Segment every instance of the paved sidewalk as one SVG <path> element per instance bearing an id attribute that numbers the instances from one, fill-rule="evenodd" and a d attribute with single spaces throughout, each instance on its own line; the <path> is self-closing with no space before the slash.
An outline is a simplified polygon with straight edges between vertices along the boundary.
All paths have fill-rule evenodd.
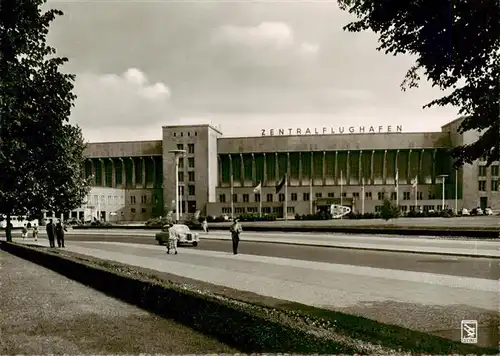
<path id="1" fill-rule="evenodd" d="M 273 257 L 240 254 L 236 256 L 224 252 L 190 249 L 179 249 L 179 255 L 166 255 L 164 246 L 110 242 L 73 241 L 65 250 L 105 259 L 156 270 L 270 297 L 353 313 L 386 322 L 428 332 L 441 333 L 448 331 L 447 337 L 458 339 L 461 319 L 477 319 L 482 327 L 495 329 L 498 324 L 498 281 L 494 280 L 436 274 L 297 260 Z M 497 342 L 489 332 L 484 331 L 483 342 L 487 344 Z M 40 244 L 46 245 L 46 240 L 39 240 Z"/>
<path id="2" fill-rule="evenodd" d="M 233 353 L 237 351 L 215 340 L 167 319 L 161 318 L 138 308 L 109 297 L 102 293 L 66 278 L 50 270 L 0 250 L 1 287 L 0 300 L 0 355 L 39 354 L 75 354 L 171 354 Z"/>
<path id="3" fill-rule="evenodd" d="M 500 240 L 454 239 L 443 239 L 427 237 L 380 236 L 366 235 L 328 234 L 306 233 L 274 233 L 242 232 L 241 240 L 260 242 L 303 245 L 378 250 L 405 252 L 430 253 L 434 254 L 462 256 L 500 258 Z M 142 236 L 152 238 L 159 230 L 146 231 L 142 230 L 71 230 L 69 234 L 80 235 L 132 236 Z M 209 233 L 200 232 L 200 239 L 230 240 L 229 232 L 213 231 Z"/>

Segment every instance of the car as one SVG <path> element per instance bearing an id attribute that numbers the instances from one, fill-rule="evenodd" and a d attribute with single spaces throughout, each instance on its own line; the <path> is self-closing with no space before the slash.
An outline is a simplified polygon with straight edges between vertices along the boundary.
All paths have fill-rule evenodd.
<path id="1" fill-rule="evenodd" d="M 178 238 L 177 243 L 178 246 L 183 245 L 191 245 L 195 248 L 199 242 L 199 234 L 191 231 L 187 225 L 181 224 L 174 224 L 172 228 L 174 229 L 177 234 Z M 168 243 L 169 233 L 168 229 L 168 225 L 162 229 L 162 232 L 156 233 L 155 237 L 159 244 L 162 245 Z"/>
<path id="2" fill-rule="evenodd" d="M 489 216 L 493 215 L 493 210 L 490 208 L 486 208 L 484 211 L 484 215 L 488 215 Z"/>

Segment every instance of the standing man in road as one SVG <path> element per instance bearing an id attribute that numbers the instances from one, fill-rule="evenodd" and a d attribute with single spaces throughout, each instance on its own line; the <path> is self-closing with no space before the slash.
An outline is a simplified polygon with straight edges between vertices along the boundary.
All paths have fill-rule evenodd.
<path id="1" fill-rule="evenodd" d="M 50 219 L 46 226 L 46 229 L 50 247 L 53 248 L 55 247 L 55 227 L 52 219 Z"/>
<path id="2" fill-rule="evenodd" d="M 55 228 L 55 232 L 57 240 L 58 247 L 61 248 L 61 247 L 64 248 L 64 235 L 67 230 L 66 226 L 61 222 L 63 221 L 59 221 L 56 226 Z"/>
<path id="3" fill-rule="evenodd" d="M 234 219 L 233 223 L 230 228 L 230 229 L 232 240 L 233 251 L 234 255 L 238 254 L 238 252 L 237 252 L 240 239 L 239 236 L 242 231 L 242 228 L 240 224 L 238 219 Z"/>
<path id="4" fill-rule="evenodd" d="M 178 254 L 177 249 L 177 241 L 178 239 L 177 234 L 174 228 L 173 229 L 173 224 L 169 224 L 168 227 L 168 232 L 169 234 L 167 246 L 167 254 L 169 254 L 171 249 L 175 251 L 175 254 Z"/>

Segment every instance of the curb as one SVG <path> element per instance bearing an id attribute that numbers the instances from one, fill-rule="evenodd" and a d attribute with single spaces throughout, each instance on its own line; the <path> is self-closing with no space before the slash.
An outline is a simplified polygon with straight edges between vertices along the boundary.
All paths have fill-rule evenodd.
<path id="1" fill-rule="evenodd" d="M 261 243 L 276 244 L 293 245 L 297 246 L 318 247 L 330 248 L 345 249 L 351 249 L 369 251 L 391 252 L 396 253 L 409 253 L 416 254 L 450 256 L 462 257 L 477 258 L 481 258 L 500 259 L 500 256 L 496 256 L 475 254 L 461 254 L 445 252 L 418 251 L 410 250 L 400 250 L 381 248 L 374 248 L 354 246 L 345 246 L 325 245 L 310 243 L 302 243 L 273 241 L 251 240 L 241 240 L 244 241 Z M 224 241 L 231 241 L 228 239 L 204 238 L 201 240 Z"/>

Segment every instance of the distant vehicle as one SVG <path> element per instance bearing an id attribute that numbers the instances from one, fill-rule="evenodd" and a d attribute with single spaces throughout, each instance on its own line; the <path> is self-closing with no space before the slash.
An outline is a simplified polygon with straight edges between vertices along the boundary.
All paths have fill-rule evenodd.
<path id="1" fill-rule="evenodd" d="M 333 219 L 337 219 L 347 215 L 350 213 L 351 213 L 351 208 L 349 207 L 338 205 L 331 205 L 330 208 L 330 212 L 332 216 Z"/>
<path id="2" fill-rule="evenodd" d="M 13 228 L 20 228 L 24 226 L 25 225 L 29 228 L 30 228 L 36 225 L 36 226 L 40 226 L 39 221 L 38 219 L 33 219 L 29 220 L 26 215 L 22 216 L 11 216 L 11 223 Z M 1 228 L 5 229 L 7 225 L 6 215 L 1 215 L 0 218 L 1 219 L 0 224 L 0 228 Z"/>
<path id="3" fill-rule="evenodd" d="M 465 208 L 463 208 L 461 212 L 461 215 L 464 216 L 470 216 L 470 212 Z"/>
<path id="4" fill-rule="evenodd" d="M 177 244 L 178 246 L 183 245 L 191 245 L 195 248 L 199 242 L 199 234 L 190 230 L 189 227 L 183 224 L 174 224 L 172 228 L 174 229 L 177 234 L 178 239 Z M 163 227 L 162 232 L 156 233 L 155 237 L 159 244 L 162 245 L 168 242 L 169 234 L 168 227 Z"/>
<path id="5" fill-rule="evenodd" d="M 473 208 L 470 213 L 470 215 L 475 216 L 479 215 L 483 215 L 484 214 L 482 209 L 478 207 L 479 208 Z"/>
<path id="6" fill-rule="evenodd" d="M 484 215 L 493 215 L 493 210 L 490 208 L 486 208 L 484 212 Z"/>

